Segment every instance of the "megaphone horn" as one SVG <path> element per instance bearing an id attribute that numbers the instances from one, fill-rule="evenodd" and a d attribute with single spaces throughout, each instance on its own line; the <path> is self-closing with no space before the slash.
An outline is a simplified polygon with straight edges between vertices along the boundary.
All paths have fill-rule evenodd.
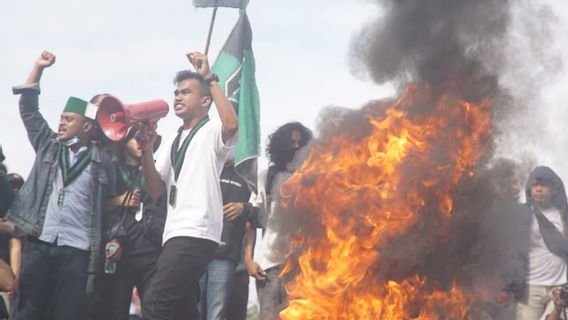
<path id="1" fill-rule="evenodd" d="M 125 137 L 129 127 L 136 124 L 144 124 L 151 128 L 155 128 L 158 120 L 166 116 L 169 110 L 168 104 L 163 100 L 155 100 L 134 104 L 127 105 L 121 102 L 117 97 L 111 96 L 106 96 L 100 101 L 97 116 L 97 121 L 101 129 L 107 138 L 113 141 L 120 141 Z"/>

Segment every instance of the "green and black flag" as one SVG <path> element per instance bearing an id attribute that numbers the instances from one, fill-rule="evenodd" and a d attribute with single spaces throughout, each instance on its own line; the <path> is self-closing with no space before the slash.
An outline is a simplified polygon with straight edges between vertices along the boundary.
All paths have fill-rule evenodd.
<path id="1" fill-rule="evenodd" d="M 238 20 L 215 62 L 212 69 L 219 77 L 221 87 L 235 108 L 238 116 L 239 126 L 239 135 L 236 147 L 235 162 L 235 169 L 256 192 L 257 160 L 260 147 L 260 109 L 259 96 L 256 84 L 255 73 L 255 61 L 252 49 L 252 30 L 246 12 L 242 11 Z"/>
<path id="2" fill-rule="evenodd" d="M 196 7 L 203 7 L 201 8 L 210 7 L 227 7 L 244 9 L 248 3 L 248 0 L 193 0 L 193 5 Z"/>

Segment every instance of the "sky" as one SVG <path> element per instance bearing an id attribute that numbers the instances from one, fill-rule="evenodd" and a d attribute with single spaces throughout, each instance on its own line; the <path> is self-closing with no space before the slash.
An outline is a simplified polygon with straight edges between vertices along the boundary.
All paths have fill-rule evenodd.
<path id="1" fill-rule="evenodd" d="M 0 1 L 0 40 L 4 48 L 0 62 L 0 104 L 5 112 L 0 119 L 0 142 L 3 146 L 9 169 L 27 176 L 33 162 L 33 151 L 25 136 L 25 131 L 18 114 L 17 97 L 12 95 L 10 87 L 24 82 L 37 56 L 45 49 L 56 54 L 56 64 L 45 70 L 41 83 L 40 110 L 52 128 L 56 128 L 60 113 L 68 97 L 75 96 L 88 100 L 94 95 L 102 92 L 111 93 L 127 103 L 164 99 L 171 105 L 173 100 L 173 77 L 177 71 L 190 68 L 184 54 L 189 51 L 203 51 L 212 11 L 208 8 L 194 9 L 191 0 L 149 1 L 61 1 Z M 253 45 L 257 66 L 257 80 L 261 104 L 261 142 L 264 150 L 267 135 L 287 121 L 299 121 L 314 129 L 319 110 L 324 105 L 360 106 L 369 100 L 383 97 L 393 93 L 389 85 L 379 86 L 363 78 L 351 75 L 348 60 L 349 43 L 352 35 L 360 29 L 361 23 L 378 10 L 369 3 L 355 1 L 348 7 L 341 1 L 282 1 L 265 0 L 252 2 L 247 10 L 253 31 Z M 238 9 L 221 8 L 217 14 L 209 57 L 211 62 L 216 58 L 238 16 Z M 165 136 L 172 134 L 181 123 L 171 111 L 167 118 L 158 122 L 158 132 Z M 263 157 L 259 165 L 266 163 Z"/>
<path id="2" fill-rule="evenodd" d="M 0 2 L 0 41 L 3 45 L 0 63 L 0 104 L 4 112 L 0 120 L 0 139 L 10 170 L 27 176 L 33 162 L 33 154 L 17 111 L 17 97 L 11 94 L 11 87 L 24 82 L 37 56 L 46 49 L 58 56 L 55 65 L 45 71 L 41 84 L 40 110 L 52 128 L 56 128 L 60 113 L 68 97 L 75 96 L 86 99 L 98 93 L 111 93 L 128 104 L 162 98 L 172 105 L 174 88 L 172 80 L 177 71 L 190 68 L 184 54 L 189 51 L 203 51 L 211 15 L 211 8 L 193 8 L 191 0 L 171 0 L 163 2 L 145 0 L 101 1 L 4 1 Z M 363 73 L 352 74 L 349 55 L 351 39 L 373 18 L 384 14 L 374 1 L 302 0 L 252 0 L 247 10 L 253 31 L 253 45 L 257 66 L 257 80 L 261 105 L 261 149 L 265 146 L 268 135 L 285 122 L 298 120 L 314 130 L 321 107 L 331 105 L 359 108 L 368 101 L 391 96 L 395 93 L 391 84 L 376 85 Z M 527 122 L 511 130 L 512 134 L 501 141 L 501 154 L 514 153 L 517 157 L 520 149 L 536 156 L 537 162 L 557 167 L 563 177 L 568 178 L 568 165 L 563 162 L 568 153 L 556 147 L 568 143 L 563 134 L 568 115 L 566 107 L 568 77 L 564 65 L 568 58 L 568 2 L 561 0 L 518 0 L 515 2 L 547 5 L 548 10 L 521 9 L 508 46 L 512 60 L 517 62 L 503 80 L 513 93 L 522 98 L 527 85 L 538 89 L 538 96 L 533 95 L 531 102 L 539 120 L 537 126 L 545 128 L 545 143 L 537 137 L 536 142 Z M 218 11 L 209 57 L 213 63 L 237 18 L 238 10 L 223 8 Z M 181 122 L 171 111 L 158 125 L 158 132 L 165 136 L 172 134 Z M 538 32 L 540 21 L 550 22 L 554 27 L 542 46 Z M 548 68 L 539 68 L 551 54 L 561 63 L 548 64 Z M 266 166 L 266 159 L 261 156 L 260 167 Z"/>

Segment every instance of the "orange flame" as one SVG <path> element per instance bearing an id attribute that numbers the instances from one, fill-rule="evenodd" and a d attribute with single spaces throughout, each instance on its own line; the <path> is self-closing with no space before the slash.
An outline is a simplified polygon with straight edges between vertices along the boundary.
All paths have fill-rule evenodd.
<path id="1" fill-rule="evenodd" d="M 425 277 L 413 276 L 399 282 L 390 281 L 377 270 L 383 266 L 380 249 L 396 236 L 416 226 L 421 216 L 439 220 L 443 230 L 429 230 L 431 237 L 424 239 L 433 243 L 441 241 L 447 236 L 453 204 L 452 194 L 461 179 L 472 176 L 476 164 L 484 153 L 483 148 L 489 137 L 491 123 L 490 100 L 486 99 L 477 104 L 446 94 L 437 99 L 430 114 L 409 115 L 407 111 L 412 106 L 433 100 L 428 86 L 413 85 L 408 87 L 402 97 L 386 110 L 383 116 L 365 116 L 372 130 L 358 142 L 355 135 L 343 134 L 334 136 L 313 146 L 310 155 L 298 172 L 286 182 L 281 191 L 283 197 L 294 201 L 295 208 L 317 221 L 322 229 L 321 235 L 302 233 L 294 235 L 291 251 L 299 249 L 299 254 L 289 259 L 282 273 L 296 270 L 297 274 L 286 286 L 290 301 L 289 306 L 279 315 L 284 319 L 463 319 L 472 298 L 455 284 L 448 288 L 435 289 L 436 285 Z"/>

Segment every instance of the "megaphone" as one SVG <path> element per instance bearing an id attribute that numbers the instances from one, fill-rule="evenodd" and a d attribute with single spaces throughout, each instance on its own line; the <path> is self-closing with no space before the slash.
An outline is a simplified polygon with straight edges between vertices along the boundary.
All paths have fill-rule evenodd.
<path id="1" fill-rule="evenodd" d="M 152 129 L 156 129 L 158 120 L 164 117 L 168 114 L 169 108 L 168 104 L 163 100 L 155 100 L 134 104 L 123 104 L 117 97 L 111 96 L 106 96 L 100 101 L 97 116 L 97 121 L 105 136 L 112 141 L 121 141 L 126 135 L 129 127 L 138 124 L 143 124 Z"/>

